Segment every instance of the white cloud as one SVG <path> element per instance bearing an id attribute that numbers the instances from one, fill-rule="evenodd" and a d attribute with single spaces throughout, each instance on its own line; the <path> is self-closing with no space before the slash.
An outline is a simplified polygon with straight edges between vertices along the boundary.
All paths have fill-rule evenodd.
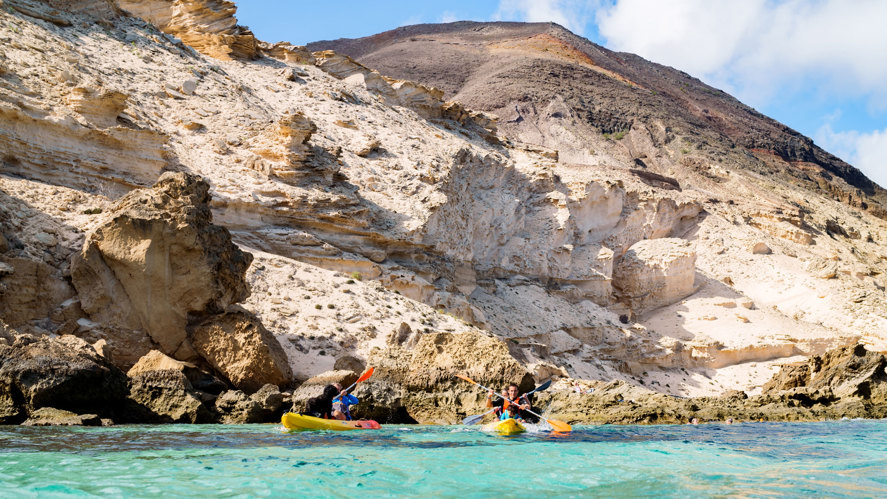
<path id="1" fill-rule="evenodd" d="M 583 33 L 588 22 L 592 19 L 595 8 L 600 5 L 600 0 L 500 0 L 499 7 L 493 17 L 494 20 L 500 20 L 534 22 L 555 22 L 578 34 Z"/>
<path id="2" fill-rule="evenodd" d="M 863 100 L 871 113 L 887 111 L 887 11 L 887 0 L 502 0 L 494 19 L 533 21 L 554 21 L 579 34 L 586 34 L 588 24 L 594 21 L 607 47 L 613 50 L 631 52 L 656 62 L 678 68 L 732 94 L 754 107 L 765 107 L 777 98 L 808 96 L 825 101 Z M 887 130 L 834 132 L 828 117 L 816 135 L 816 140 L 828 150 L 856 166 L 881 185 L 887 185 Z"/>
<path id="3" fill-rule="evenodd" d="M 883 20 L 887 18 L 887 2 L 880 0 L 744 0 L 740 2 L 729 0 L 618 0 L 597 12 L 598 29 L 611 49 L 632 52 L 654 61 L 682 69 L 713 84 L 736 92 L 741 99 L 758 106 L 766 103 L 778 88 L 818 85 L 818 91 L 868 97 L 873 106 L 887 109 L 887 58 L 883 53 L 887 46 L 887 30 L 883 29 Z"/>
<path id="4" fill-rule="evenodd" d="M 848 131 L 833 131 L 831 124 L 827 123 L 818 130 L 814 138 L 817 143 L 837 156 L 854 165 L 873 181 L 883 187 L 887 187 L 887 128 L 866 133 L 852 130 Z"/>

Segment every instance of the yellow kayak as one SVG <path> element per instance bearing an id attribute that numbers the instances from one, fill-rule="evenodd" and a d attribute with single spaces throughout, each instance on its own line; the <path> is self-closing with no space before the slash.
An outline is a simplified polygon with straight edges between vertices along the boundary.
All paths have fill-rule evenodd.
<path id="1" fill-rule="evenodd" d="M 507 419 L 501 421 L 490 423 L 483 427 L 484 431 L 499 433 L 501 435 L 512 435 L 522 433 L 526 431 L 526 429 L 521 423 L 514 419 Z"/>
<path id="2" fill-rule="evenodd" d="M 286 429 L 295 430 L 324 430 L 343 431 L 369 429 L 380 429 L 381 425 L 375 421 L 371 420 L 347 421 L 319 418 L 293 413 L 285 413 L 282 417 L 281 422 Z"/>

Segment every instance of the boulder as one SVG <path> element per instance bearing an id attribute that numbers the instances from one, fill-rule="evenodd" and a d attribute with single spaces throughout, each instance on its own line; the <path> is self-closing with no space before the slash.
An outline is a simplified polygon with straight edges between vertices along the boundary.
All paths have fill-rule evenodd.
<path id="1" fill-rule="evenodd" d="M 204 404 L 200 393 L 195 390 L 182 371 L 174 369 L 144 371 L 132 376 L 129 397 L 129 405 L 126 416 L 126 422 L 151 423 L 208 423 L 213 421 L 212 415 Z"/>
<path id="2" fill-rule="evenodd" d="M 751 246 L 751 253 L 756 254 L 767 255 L 772 254 L 772 250 L 766 243 L 758 242 Z"/>
<path id="3" fill-rule="evenodd" d="M 321 373 L 310 378 L 300 385 L 293 393 L 291 398 L 293 403 L 292 410 L 297 413 L 304 410 L 308 399 L 321 395 L 324 388 L 330 384 L 339 383 L 346 388 L 355 382 L 359 376 L 355 371 L 344 369 L 338 369 Z"/>
<path id="4" fill-rule="evenodd" d="M 683 239 L 671 238 L 641 240 L 631 246 L 618 263 L 613 273 L 613 286 L 619 290 L 619 294 L 636 312 L 653 309 L 673 303 L 691 294 L 694 288 L 696 252 L 691 243 Z"/>
<path id="5" fill-rule="evenodd" d="M 172 370 L 181 372 L 188 380 L 194 389 L 200 391 L 217 395 L 228 388 L 226 384 L 211 374 L 190 363 L 176 360 L 154 349 L 143 357 L 128 371 L 127 375 L 132 378 L 149 371 L 157 371 Z"/>
<path id="6" fill-rule="evenodd" d="M 836 277 L 838 273 L 838 263 L 833 260 L 827 260 L 822 258 L 814 257 L 805 264 L 805 268 L 812 276 L 823 279 L 832 279 Z"/>
<path id="7" fill-rule="evenodd" d="M 19 336 L 11 346 L 0 346 L 0 423 L 20 422 L 24 415 L 23 409 L 31 411 L 44 407 L 50 407 L 81 413 L 113 414 L 125 397 L 127 390 L 126 377 L 123 372 L 95 352 L 91 345 L 76 337 L 67 335 L 58 338 Z"/>
<path id="8" fill-rule="evenodd" d="M 238 389 L 224 392 L 216 399 L 214 408 L 218 416 L 220 422 L 226 424 L 239 424 L 258 423 L 265 422 L 265 418 L 267 413 L 260 403 Z"/>
<path id="9" fill-rule="evenodd" d="M 360 400 L 355 411 L 355 416 L 372 418 L 380 422 L 399 423 L 416 422 L 450 424 L 457 422 L 467 415 L 485 411 L 485 394 L 481 389 L 455 377 L 456 374 L 463 374 L 484 385 L 499 389 L 510 383 L 517 383 L 523 392 L 534 388 L 533 375 L 512 356 L 504 342 L 475 330 L 462 333 L 445 332 L 421 334 L 412 349 L 394 346 L 384 350 L 375 350 L 367 360 L 367 366 L 375 366 L 373 377 L 355 387 L 354 393 Z"/>
<path id="10" fill-rule="evenodd" d="M 334 370 L 345 370 L 352 371 L 356 373 L 363 373 L 366 369 L 366 365 L 364 361 L 354 356 L 348 355 L 344 355 L 338 358 L 337 358 L 334 364 Z"/>
<path id="11" fill-rule="evenodd" d="M 286 354 L 273 334 L 268 331 L 255 316 L 245 311 L 232 311 L 221 315 L 211 317 L 204 322 L 189 328 L 190 340 L 196 350 L 211 366 L 234 386 L 249 393 L 257 391 L 264 385 L 269 383 L 280 387 L 288 385 L 292 382 L 293 376 Z"/>
<path id="12" fill-rule="evenodd" d="M 159 345 L 164 353 L 186 360 L 193 352 L 186 343 L 186 329 L 189 315 L 219 314 L 229 305 L 243 300 L 250 292 L 244 276 L 253 256 L 242 251 L 232 243 L 229 230 L 211 223 L 209 184 L 197 176 L 179 172 L 166 172 L 152 188 L 136 190 L 123 197 L 107 212 L 98 227 L 87 236 L 82 251 L 73 257 L 71 268 L 72 281 L 80 296 L 82 308 L 94 322 L 118 327 L 124 330 L 143 330 Z"/>
<path id="13" fill-rule="evenodd" d="M 277 386 L 270 384 L 265 384 L 260 390 L 253 394 L 250 398 L 258 403 L 263 410 L 270 413 L 275 413 L 282 407 L 284 396 L 279 390 Z"/>
<path id="14" fill-rule="evenodd" d="M 80 415 L 69 411 L 61 410 L 49 407 L 45 407 L 36 410 L 29 414 L 28 419 L 21 424 L 24 426 L 102 426 L 102 421 L 97 414 L 86 414 Z"/>
<path id="15" fill-rule="evenodd" d="M 220 422 L 227 424 L 241 424 L 256 423 L 279 422 L 284 410 L 283 406 L 284 396 L 275 385 L 267 384 L 254 394 L 248 395 L 238 390 L 225 391 L 215 401 L 214 409 Z"/>

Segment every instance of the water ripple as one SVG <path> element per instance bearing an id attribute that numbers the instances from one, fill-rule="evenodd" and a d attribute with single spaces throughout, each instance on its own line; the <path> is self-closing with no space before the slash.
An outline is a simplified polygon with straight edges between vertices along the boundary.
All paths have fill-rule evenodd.
<path id="1" fill-rule="evenodd" d="M 854 496 L 887 496 L 887 423 L 878 421 L 845 421 L 841 422 L 680 426 L 584 426 L 567 435 L 537 433 L 505 438 L 459 427 L 391 427 L 380 431 L 286 433 L 275 425 L 216 426 L 127 426 L 107 428 L 46 428 L 0 427 L 0 497 L 140 496 L 153 497 L 176 495 L 242 497 L 298 495 L 338 496 L 356 494 L 363 496 L 426 495 L 461 498 L 522 495 L 569 497 L 578 495 L 703 497 L 716 496 L 774 497 L 807 495 Z"/>

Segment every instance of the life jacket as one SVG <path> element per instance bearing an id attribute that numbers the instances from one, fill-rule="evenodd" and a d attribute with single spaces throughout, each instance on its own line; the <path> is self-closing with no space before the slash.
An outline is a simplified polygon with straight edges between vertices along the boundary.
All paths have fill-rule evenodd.
<path id="1" fill-rule="evenodd" d="M 520 396 L 514 400 L 519 404 L 513 404 L 507 400 L 503 399 L 502 413 L 504 414 L 504 411 L 510 407 L 511 407 L 510 411 L 513 418 L 522 418 L 522 412 L 524 412 L 520 408 L 521 397 Z"/>

